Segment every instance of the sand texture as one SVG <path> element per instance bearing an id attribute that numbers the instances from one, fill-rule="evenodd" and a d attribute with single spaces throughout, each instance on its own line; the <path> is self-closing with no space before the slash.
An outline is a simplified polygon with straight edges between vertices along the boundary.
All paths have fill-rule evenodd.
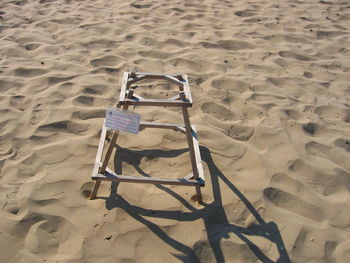
<path id="1" fill-rule="evenodd" d="M 350 1 L 286 0 L 237 1 L 191 0 L 174 1 L 80 0 L 1 0 L 0 5 L 0 263 L 58 262 L 145 263 L 163 262 L 244 263 L 258 262 L 271 263 L 349 263 L 350 257 Z M 131 70 L 165 73 L 183 73 L 189 76 L 194 106 L 190 111 L 191 122 L 197 126 L 206 182 L 203 192 L 204 204 L 200 205 L 193 200 L 194 187 L 102 183 L 96 200 L 87 200 L 93 185 L 91 175 L 106 108 L 117 104 L 123 72 Z M 147 129 L 136 135 L 122 133 L 118 140 L 118 154 L 113 156 L 109 167 L 126 175 L 153 176 L 171 178 L 186 176 L 191 170 L 185 135 L 171 130 Z M 181 111 L 173 108 L 131 108 L 142 115 L 142 121 L 181 123 Z M 165 98 L 174 95 L 174 87 L 163 81 L 157 81 L 155 86 L 142 82 L 138 93 L 144 97 Z"/>

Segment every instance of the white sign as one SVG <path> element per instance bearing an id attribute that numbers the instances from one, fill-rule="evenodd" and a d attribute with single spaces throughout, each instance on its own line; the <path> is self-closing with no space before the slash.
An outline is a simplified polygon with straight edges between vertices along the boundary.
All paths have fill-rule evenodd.
<path id="1" fill-rule="evenodd" d="M 123 131 L 136 134 L 140 131 L 139 130 L 140 115 L 132 112 L 116 108 L 108 108 L 106 112 L 106 127 L 110 129 Z"/>

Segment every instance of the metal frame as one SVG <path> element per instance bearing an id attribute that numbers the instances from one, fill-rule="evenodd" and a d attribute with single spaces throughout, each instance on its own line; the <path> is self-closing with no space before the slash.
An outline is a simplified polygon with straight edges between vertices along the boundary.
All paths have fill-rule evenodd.
<path id="1" fill-rule="evenodd" d="M 205 187 L 205 181 L 200 153 L 197 133 L 194 125 L 191 125 L 189 120 L 188 107 L 192 107 L 192 98 L 189 86 L 187 75 L 181 74 L 160 74 L 136 72 L 124 72 L 119 101 L 116 107 L 126 109 L 131 105 L 144 106 L 162 106 L 181 107 L 184 120 L 184 124 L 166 124 L 147 122 L 140 122 L 140 129 L 147 128 L 155 128 L 174 129 L 186 134 L 189 147 L 192 168 L 192 172 L 183 178 L 177 179 L 170 179 L 150 177 L 118 175 L 106 166 L 107 165 L 115 147 L 119 131 L 114 131 L 110 139 L 107 134 L 107 129 L 104 121 L 92 175 L 92 179 L 96 181 L 90 196 L 90 200 L 96 197 L 101 181 L 129 182 L 136 183 L 164 184 L 173 185 L 194 186 L 196 189 L 197 202 L 202 202 L 201 192 L 200 187 Z M 133 93 L 136 90 L 130 85 L 146 79 L 164 79 L 178 85 L 179 89 L 178 95 L 168 99 L 145 99 Z M 110 143 L 103 161 L 102 159 L 105 143 L 106 141 Z"/>

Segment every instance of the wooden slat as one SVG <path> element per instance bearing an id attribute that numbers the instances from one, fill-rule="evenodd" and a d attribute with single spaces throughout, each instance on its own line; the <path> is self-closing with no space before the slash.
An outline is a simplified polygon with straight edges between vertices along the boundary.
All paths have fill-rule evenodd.
<path id="1" fill-rule="evenodd" d="M 156 77 L 169 76 L 175 77 L 179 75 L 180 74 L 169 74 L 153 73 L 139 72 L 135 72 L 137 76 L 138 75 L 152 76 Z"/>
<path id="2" fill-rule="evenodd" d="M 192 170 L 194 177 L 198 182 L 199 183 L 204 186 L 204 181 L 200 178 L 199 174 L 196 160 L 196 156 L 194 148 L 194 143 L 192 129 L 189 118 L 188 110 L 187 108 L 183 106 L 182 109 L 183 116 L 185 125 L 187 139 L 189 147 L 191 162 Z M 198 186 L 195 186 L 196 192 L 196 197 L 198 202 L 200 203 L 202 202 L 202 198 L 200 186 L 196 185 Z"/>
<path id="3" fill-rule="evenodd" d="M 95 163 L 93 170 L 92 177 L 94 177 L 98 172 L 100 165 L 101 158 L 103 153 L 104 145 L 106 137 L 106 132 L 107 130 L 105 126 L 105 120 L 104 120 L 101 134 L 100 138 L 97 152 L 96 156 Z"/>
<path id="4" fill-rule="evenodd" d="M 143 128 L 159 128 L 170 129 L 174 129 L 183 132 L 185 132 L 184 125 L 182 124 L 171 124 L 163 123 L 145 122 L 140 122 L 140 129 Z"/>
<path id="5" fill-rule="evenodd" d="M 130 99 L 133 98 L 134 92 L 136 90 L 129 88 L 126 93 L 126 97 Z"/>
<path id="6" fill-rule="evenodd" d="M 167 99 L 168 100 L 172 101 L 174 100 L 178 100 L 180 99 L 180 95 L 178 94 L 175 95 Z M 142 98 L 144 97 L 138 95 L 134 93 L 133 92 L 133 97 L 137 99 L 138 100 L 145 100 L 145 98 Z M 128 96 L 129 92 L 127 89 L 126 93 L 126 97 Z"/>
<path id="7" fill-rule="evenodd" d="M 193 124 L 192 126 L 192 136 L 193 144 L 195 155 L 196 162 L 198 171 L 198 175 L 201 181 L 203 181 L 203 185 L 205 183 L 205 179 L 203 169 L 202 160 L 201 158 L 199 145 L 198 141 L 198 137 L 195 126 Z"/>
<path id="8" fill-rule="evenodd" d="M 176 95 L 169 98 L 167 99 L 170 100 L 179 100 L 180 99 L 180 95 L 178 94 L 176 94 Z"/>
<path id="9" fill-rule="evenodd" d="M 101 163 L 101 161 L 100 163 L 102 157 L 106 136 L 107 129 L 105 126 L 105 119 L 103 123 L 103 124 L 97 152 L 96 156 L 95 163 L 92 175 L 92 178 L 94 178 L 97 174 L 99 170 Z M 96 197 L 97 192 L 101 183 L 101 180 L 97 180 L 94 185 L 93 189 L 90 195 L 89 199 L 92 200 Z"/>
<path id="10" fill-rule="evenodd" d="M 144 98 L 136 94 L 132 94 L 134 95 L 132 96 L 138 100 L 144 100 Z"/>
<path id="11" fill-rule="evenodd" d="M 165 75 L 165 78 L 175 84 L 181 87 L 185 86 L 184 85 L 184 82 L 180 81 L 180 80 L 173 76 L 167 75 Z"/>
<path id="12" fill-rule="evenodd" d="M 119 130 L 115 130 L 113 133 L 113 135 L 109 143 L 109 145 L 103 162 L 101 166 L 99 172 L 103 174 L 108 164 L 109 160 L 111 156 L 116 143 L 117 139 L 119 135 Z M 129 106 L 128 104 L 125 104 L 123 107 L 124 110 L 127 110 Z M 120 108 L 121 104 L 119 102 L 117 105 L 117 108 Z"/>
<path id="13" fill-rule="evenodd" d="M 184 91 L 186 95 L 186 97 L 188 100 L 188 101 L 192 103 L 192 99 L 191 90 L 190 90 L 188 78 L 186 74 L 185 74 L 183 75 L 182 75 L 185 81 L 184 86 Z"/>
<path id="14" fill-rule="evenodd" d="M 135 78 L 131 78 L 131 80 L 129 77 L 128 82 L 128 86 L 130 86 L 130 85 L 142 80 L 146 79 L 147 77 L 147 75 L 139 75 Z"/>
<path id="15" fill-rule="evenodd" d="M 126 90 L 126 88 L 128 80 L 128 72 L 124 72 L 121 86 L 119 101 L 121 101 L 125 100 Z"/>
<path id="16" fill-rule="evenodd" d="M 90 195 L 89 199 L 91 200 L 95 199 L 96 196 L 100 185 L 101 184 L 101 180 L 96 180 L 92 191 L 90 194 Z"/>
<path id="17" fill-rule="evenodd" d="M 184 179 L 189 180 L 189 179 L 193 179 L 194 177 L 193 173 L 191 171 L 191 173 L 184 177 Z"/>
<path id="18" fill-rule="evenodd" d="M 182 178 L 180 179 L 170 179 L 151 177 L 136 176 L 132 176 L 118 175 L 116 174 L 108 168 L 106 168 L 105 174 L 98 174 L 94 177 L 91 179 L 98 180 L 110 181 L 123 182 L 139 183 L 160 184 L 172 185 L 193 186 L 203 186 L 196 180 L 187 180 Z"/>
<path id="19" fill-rule="evenodd" d="M 196 160 L 195 156 L 194 145 L 193 146 L 194 143 L 192 134 L 192 130 L 189 118 L 188 110 L 186 107 L 182 107 L 182 110 L 184 121 L 186 131 L 186 135 L 189 148 L 190 155 L 191 161 L 192 171 L 194 175 L 194 178 L 197 179 L 199 178 Z"/>
<path id="20" fill-rule="evenodd" d="M 167 74 L 151 73 L 135 72 L 136 76 L 136 78 L 130 78 L 128 81 L 128 86 L 130 86 L 130 85 L 145 79 L 164 79 L 168 80 L 173 83 L 177 85 L 182 86 L 184 85 L 184 82 L 180 81 L 176 76 L 178 75 L 172 74 Z"/>
<path id="21" fill-rule="evenodd" d="M 180 95 L 178 94 L 175 95 L 167 99 L 168 100 L 172 101 L 174 100 L 178 100 L 180 99 Z M 145 100 L 145 98 L 142 98 L 144 97 L 138 95 L 134 93 L 133 94 L 132 96 L 138 100 Z M 130 90 L 126 90 L 126 97 L 128 97 L 129 91 Z"/>
<path id="22" fill-rule="evenodd" d="M 132 97 L 130 98 L 134 98 L 133 97 L 137 99 L 138 100 L 143 100 L 144 98 L 138 95 L 133 92 Z M 127 98 L 131 97 L 129 95 L 131 91 L 132 90 L 126 90 L 126 98 Z"/>
<path id="23" fill-rule="evenodd" d="M 192 107 L 192 103 L 187 100 L 185 101 L 174 101 L 166 99 L 143 99 L 139 100 L 135 98 L 136 99 L 126 99 L 123 101 L 118 102 L 122 105 L 123 105 L 126 103 L 128 103 L 130 105 L 149 106 L 160 106 L 179 107 L 183 106 L 188 107 Z"/>
<path id="24" fill-rule="evenodd" d="M 186 99 L 186 95 L 184 91 L 180 91 L 179 93 L 180 99 L 181 101 L 185 101 Z"/>
<path id="25" fill-rule="evenodd" d="M 166 76 L 161 74 L 154 74 L 140 73 L 136 73 L 137 78 L 129 78 L 128 82 L 128 86 L 137 82 L 147 79 L 166 79 Z"/>

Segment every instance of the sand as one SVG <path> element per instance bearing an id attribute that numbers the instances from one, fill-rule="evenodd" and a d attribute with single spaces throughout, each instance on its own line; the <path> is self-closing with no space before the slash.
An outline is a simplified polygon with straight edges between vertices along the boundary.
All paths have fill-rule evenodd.
<path id="1" fill-rule="evenodd" d="M 0 262 L 105 262 L 228 262 L 349 262 L 350 254 L 350 49 L 350 1 L 301 1 L 212 1 L 124 1 L 2 0 L 0 7 Z M 97 200 L 87 200 L 93 185 L 91 175 L 105 109 L 116 104 L 123 72 L 132 70 L 151 72 L 188 74 L 195 106 L 190 111 L 191 121 L 197 128 L 207 183 L 203 191 L 204 205 L 193 202 L 194 189 L 189 187 L 102 183 Z M 118 140 L 119 154 L 112 158 L 117 171 L 127 174 L 176 178 L 187 175 L 191 169 L 184 135 L 178 132 L 154 129 L 141 131 L 138 135 L 122 134 Z M 176 122 L 181 121 L 180 111 L 173 109 L 137 108 L 131 110 L 142 114 L 142 120 Z M 172 95 L 172 87 L 160 81 L 156 87 L 142 86 L 142 96 L 165 97 Z"/>

